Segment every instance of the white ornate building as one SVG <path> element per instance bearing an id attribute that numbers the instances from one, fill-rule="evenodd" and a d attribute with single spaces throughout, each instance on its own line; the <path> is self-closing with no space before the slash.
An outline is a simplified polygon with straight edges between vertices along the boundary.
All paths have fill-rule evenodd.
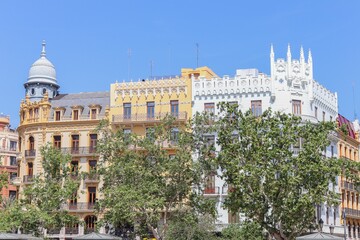
<path id="1" fill-rule="evenodd" d="M 305 120 L 309 120 L 313 122 L 322 121 L 334 121 L 338 113 L 338 101 L 337 94 L 330 91 L 313 79 L 313 64 L 311 52 L 309 50 L 307 62 L 305 59 L 303 48 L 300 49 L 300 60 L 293 59 L 289 45 L 288 47 L 286 59 L 275 59 L 275 54 L 271 45 L 270 60 L 270 65 L 271 71 L 270 75 L 265 74 L 260 72 L 256 69 L 237 69 L 234 77 L 226 75 L 221 78 L 214 77 L 210 79 L 200 76 L 192 79 L 193 100 L 193 113 L 205 111 L 210 111 L 217 114 L 217 110 L 216 105 L 220 102 L 236 102 L 243 111 L 251 110 L 256 114 L 261 114 L 265 109 L 270 108 L 274 111 L 278 111 L 286 113 L 293 113 L 300 116 Z M 214 176 L 207 185 L 204 193 L 209 196 L 217 199 L 219 216 L 217 223 L 220 228 L 228 223 L 239 221 L 239 216 L 232 215 L 222 208 L 222 203 L 227 195 L 227 187 L 223 180 Z M 323 220 L 325 224 L 323 230 L 329 231 L 329 225 L 335 225 L 335 232 L 341 233 L 343 231 L 340 225 L 340 215 L 338 207 L 329 207 L 323 206 L 318 208 L 318 214 Z M 336 137 L 333 138 L 326 152 L 327 156 L 336 156 L 337 152 Z M 216 134 L 210 137 L 212 141 L 216 141 Z M 330 209 L 330 213 L 325 211 L 325 209 Z"/>

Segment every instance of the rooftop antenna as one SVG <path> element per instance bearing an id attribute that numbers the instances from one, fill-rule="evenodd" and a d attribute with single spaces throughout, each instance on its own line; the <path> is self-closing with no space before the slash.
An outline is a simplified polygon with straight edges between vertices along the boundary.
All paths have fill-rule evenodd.
<path id="1" fill-rule="evenodd" d="M 131 59 L 132 51 L 130 47 L 128 50 L 128 81 L 130 81 L 130 77 L 131 63 Z"/>
<path id="2" fill-rule="evenodd" d="M 150 79 L 152 79 L 153 75 L 153 60 L 150 60 Z"/>
<path id="3" fill-rule="evenodd" d="M 353 81 L 352 86 L 353 90 L 352 88 L 353 92 L 353 100 L 354 114 L 354 120 L 358 119 L 357 118 L 356 110 L 355 103 L 355 84 Z"/>
<path id="4" fill-rule="evenodd" d="M 200 44 L 196 43 L 196 49 L 197 59 L 196 66 L 198 69 L 199 63 L 199 45 Z"/>

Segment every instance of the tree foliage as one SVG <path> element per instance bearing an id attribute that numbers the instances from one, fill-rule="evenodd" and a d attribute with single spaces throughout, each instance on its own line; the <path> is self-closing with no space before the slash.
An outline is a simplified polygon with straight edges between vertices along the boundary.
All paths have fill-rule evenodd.
<path id="1" fill-rule="evenodd" d="M 323 122 L 316 124 L 308 122 L 302 122 L 300 117 L 267 110 L 260 116 L 256 117 L 249 111 L 243 114 L 236 106 L 223 103 L 220 108 L 223 115 L 218 122 L 218 143 L 221 148 L 218 159 L 218 163 L 222 170 L 225 181 L 232 186 L 232 190 L 224 203 L 231 211 L 244 213 L 247 218 L 258 224 L 277 240 L 293 239 L 299 234 L 307 231 L 314 218 L 314 206 L 325 202 L 330 205 L 337 204 L 339 196 L 328 186 L 336 183 L 336 178 L 341 172 L 341 161 L 323 156 L 324 150 L 329 144 L 329 136 L 334 129 L 334 124 L 330 122 Z M 301 148 L 298 147 L 301 140 Z"/>
<path id="2" fill-rule="evenodd" d="M 157 125 L 147 129 L 147 136 L 143 137 L 133 134 L 124 133 L 122 129 L 114 131 L 105 123 L 100 128 L 100 133 L 102 137 L 99 141 L 98 148 L 102 157 L 102 167 L 100 171 L 104 181 L 101 191 L 103 198 L 98 205 L 104 210 L 105 221 L 109 222 L 114 225 L 121 225 L 125 223 L 135 223 L 138 229 L 144 228 L 150 231 L 158 239 L 165 239 L 169 224 L 172 219 L 188 215 L 183 212 L 191 212 L 215 214 L 214 203 L 199 196 L 196 191 L 192 191 L 192 186 L 201 185 L 203 174 L 202 159 L 206 159 L 205 149 L 197 153 L 199 161 L 193 161 L 194 148 L 202 145 L 201 139 L 195 137 L 189 129 L 177 123 L 173 117 L 167 117 Z"/>
<path id="3" fill-rule="evenodd" d="M 240 224 L 231 224 L 222 230 L 221 234 L 223 240 L 262 240 L 264 239 L 264 235 L 261 227 L 257 222 L 245 221 Z"/>
<path id="4" fill-rule="evenodd" d="M 18 202 L 13 202 L 0 212 L 0 226 L 2 226 L 2 231 L 16 232 L 19 228 L 24 232 L 31 232 L 37 235 L 41 235 L 44 229 L 48 229 L 57 227 L 61 227 L 68 223 L 72 223 L 77 221 L 76 217 L 72 216 L 62 207 L 78 188 L 78 183 L 70 177 L 70 165 L 71 157 L 68 155 L 64 155 L 57 149 L 55 149 L 49 145 L 47 145 L 41 148 L 41 153 L 43 158 L 41 162 L 43 170 L 43 172 L 33 177 L 33 183 L 28 186 L 24 187 L 23 196 Z"/>

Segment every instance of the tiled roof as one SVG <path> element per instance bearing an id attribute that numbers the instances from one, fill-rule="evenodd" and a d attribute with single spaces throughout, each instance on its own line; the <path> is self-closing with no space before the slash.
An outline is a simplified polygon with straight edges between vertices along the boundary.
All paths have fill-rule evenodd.
<path id="1" fill-rule="evenodd" d="M 355 139 L 355 132 L 354 127 L 352 122 L 340 114 L 338 114 L 337 123 L 338 121 L 338 126 L 340 127 L 345 124 L 347 125 L 348 135 L 350 137 L 354 139 Z"/>
<path id="2" fill-rule="evenodd" d="M 53 115 L 53 109 L 59 107 L 65 108 L 64 116 L 66 117 L 71 116 L 72 111 L 71 106 L 83 106 L 83 114 L 89 114 L 90 109 L 89 108 L 90 105 L 100 105 L 101 107 L 99 114 L 101 115 L 105 114 L 105 110 L 106 106 L 109 106 L 110 102 L 110 92 L 80 92 L 82 93 L 68 94 L 60 94 L 52 99 L 51 98 L 51 103 L 52 107 L 51 116 Z"/>

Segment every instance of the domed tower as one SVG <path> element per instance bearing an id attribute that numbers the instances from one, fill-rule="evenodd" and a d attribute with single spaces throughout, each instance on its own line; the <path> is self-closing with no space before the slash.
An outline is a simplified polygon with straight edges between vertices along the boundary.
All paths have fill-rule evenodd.
<path id="1" fill-rule="evenodd" d="M 46 44 L 43 40 L 41 55 L 39 59 L 33 63 L 30 69 L 27 81 L 24 85 L 26 91 L 25 95 L 30 97 L 29 98 L 32 102 L 41 100 L 44 96 L 47 92 L 50 99 L 58 95 L 58 90 L 60 86 L 57 84 L 55 67 L 46 57 L 46 48 L 45 50 Z"/>

